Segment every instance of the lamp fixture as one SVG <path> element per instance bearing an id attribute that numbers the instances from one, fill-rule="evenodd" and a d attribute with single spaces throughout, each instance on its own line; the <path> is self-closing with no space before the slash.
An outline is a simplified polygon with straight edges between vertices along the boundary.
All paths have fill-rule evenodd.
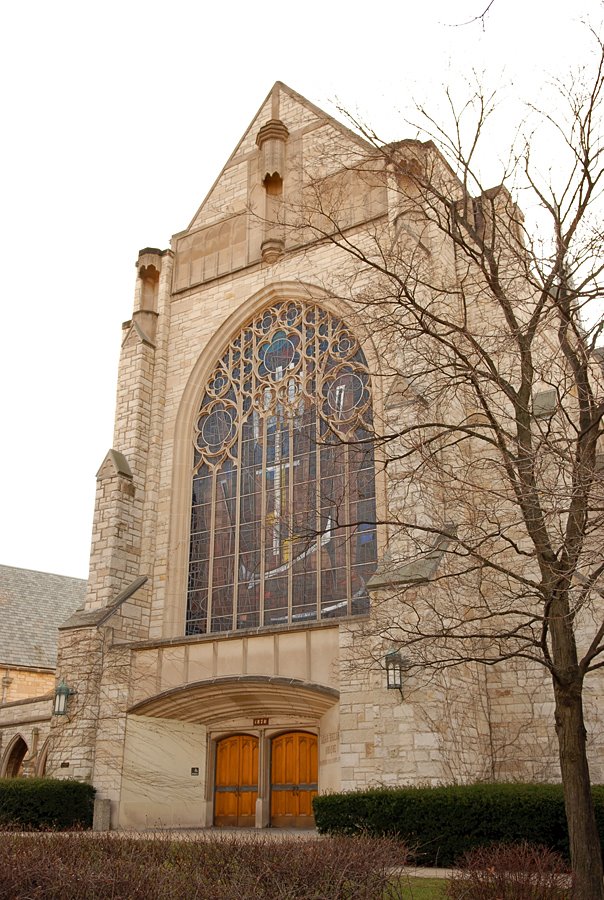
<path id="1" fill-rule="evenodd" d="M 403 679 L 403 674 L 406 668 L 406 662 L 398 649 L 394 648 L 385 653 L 385 664 L 387 680 L 387 689 L 398 689 L 402 697 Z"/>
<path id="2" fill-rule="evenodd" d="M 53 711 L 53 715 L 66 715 L 67 711 L 68 698 L 77 692 L 70 688 L 62 678 L 60 682 L 56 687 L 54 700 Z"/>

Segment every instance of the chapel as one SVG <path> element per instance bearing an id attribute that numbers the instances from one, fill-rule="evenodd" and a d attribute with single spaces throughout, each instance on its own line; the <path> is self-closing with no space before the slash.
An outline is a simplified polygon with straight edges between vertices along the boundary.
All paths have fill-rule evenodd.
<path id="1" fill-rule="evenodd" d="M 361 262 L 330 238 L 330 227 L 360 242 L 380 230 L 441 269 L 443 284 L 455 277 L 452 246 L 421 227 L 390 185 L 387 169 L 366 141 L 281 82 L 275 84 L 187 227 L 175 234 L 169 248 L 143 248 L 138 255 L 132 316 L 122 327 L 114 437 L 98 471 L 88 584 L 84 604 L 60 625 L 57 676 L 65 690 L 65 704 L 52 719 L 46 773 L 92 781 L 112 827 L 313 827 L 312 799 L 317 793 L 368 786 L 504 778 L 557 778 L 547 685 L 508 666 L 495 671 L 467 663 L 439 681 L 406 672 L 405 649 L 371 624 L 398 591 L 439 591 L 437 573 L 447 542 L 436 541 L 428 553 L 414 554 L 389 527 L 389 509 L 408 503 L 418 517 L 431 503 L 409 480 L 404 495 L 397 491 L 376 435 L 376 423 L 423 414 L 426 404 L 415 388 L 384 364 L 384 347 L 392 348 L 381 316 L 363 300 L 376 289 Z M 456 184 L 448 165 L 436 155 L 445 186 Z M 424 152 L 418 141 L 408 141 L 399 151 Z"/>

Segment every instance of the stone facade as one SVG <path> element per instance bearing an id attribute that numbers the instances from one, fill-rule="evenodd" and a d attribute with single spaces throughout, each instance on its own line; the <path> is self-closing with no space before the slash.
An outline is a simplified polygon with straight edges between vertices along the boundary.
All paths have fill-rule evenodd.
<path id="1" fill-rule="evenodd" d="M 50 672 L 44 670 L 37 670 L 33 668 L 9 666 L 3 669 L 2 684 L 2 705 L 44 695 L 54 690 L 55 683 L 54 671 Z"/>
<path id="2" fill-rule="evenodd" d="M 341 299 L 352 282 L 359 298 L 372 288 L 372 275 L 329 239 L 317 240 L 314 231 L 338 209 L 341 228 L 350 229 L 359 248 L 381 234 L 412 242 L 418 261 L 446 291 L 458 278 L 453 246 L 400 211 L 400 195 L 390 189 L 387 172 L 368 159 L 368 145 L 290 89 L 277 82 L 189 226 L 174 236 L 170 250 L 144 249 L 138 256 L 133 318 L 124 324 L 113 444 L 98 472 L 89 579 L 85 607 L 61 626 L 58 674 L 73 690 L 66 716 L 54 717 L 47 768 L 51 775 L 92 780 L 100 798 L 110 800 L 112 826 L 180 825 L 200 826 L 213 824 L 219 743 L 230 735 L 249 734 L 258 740 L 256 826 L 271 824 L 272 739 L 287 732 L 317 735 L 319 792 L 377 784 L 422 783 L 501 778 L 557 778 L 557 768 L 551 740 L 551 696 L 546 682 L 532 671 L 485 669 L 469 663 L 432 680 L 413 675 L 402 691 L 387 690 L 383 662 L 387 647 L 372 627 L 376 614 L 396 596 L 396 576 L 383 577 L 386 559 L 404 559 L 410 548 L 384 525 L 378 532 L 378 573 L 371 583 L 371 609 L 341 618 L 297 619 L 236 631 L 197 633 L 185 626 L 195 424 L 206 385 L 221 356 L 258 313 L 276 304 L 315 304 L 354 332 L 373 380 L 373 416 L 380 423 L 421 414 L 423 398 L 383 369 L 384 350 L 392 351 L 378 311 Z M 407 480 L 406 468 L 395 460 L 387 473 L 378 469 L 375 477 L 378 514 L 410 502 L 419 521 L 433 501 Z M 442 164 L 443 190 L 460 190 L 448 169 Z M 407 572 L 399 581 L 425 581 L 430 577 Z M 313 219 L 303 219 L 313 197 Z M 419 609 L 425 588 L 415 589 Z M 446 486 L 434 484 L 433 497 Z"/>

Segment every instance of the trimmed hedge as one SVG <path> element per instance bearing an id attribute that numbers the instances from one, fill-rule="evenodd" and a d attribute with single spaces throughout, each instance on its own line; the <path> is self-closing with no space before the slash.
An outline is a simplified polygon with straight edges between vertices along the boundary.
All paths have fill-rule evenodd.
<path id="1" fill-rule="evenodd" d="M 91 785 L 73 780 L 63 780 L 48 778 L 2 778 L 0 782 L 0 829 L 6 827 L 27 830 L 47 829 L 90 828 L 92 823 L 95 790 Z"/>
<path id="2" fill-rule="evenodd" d="M 4 834 L 0 840 L 0 896 L 5 900 L 194 900 L 357 900 L 401 900 L 403 895 L 392 881 L 392 872 L 409 863 L 406 847 L 390 839 L 342 838 L 301 840 L 292 837 L 277 841 L 262 833 L 243 837 L 237 833 L 206 837 L 184 836 L 178 841 L 168 832 L 149 840 L 123 836 L 117 840 L 109 834 L 98 834 L 93 841 L 78 834 L 33 834 L 24 839 L 22 835 Z"/>
<path id="3" fill-rule="evenodd" d="M 559 853 L 567 860 L 569 855 L 568 835 L 561 785 L 501 783 L 457 786 L 387 788 L 318 796 L 313 801 L 316 824 L 320 833 L 343 834 L 396 835 L 412 848 L 417 848 L 417 860 L 420 865 L 454 866 L 464 853 L 474 848 L 496 843 L 515 843 L 526 842 L 543 845 Z M 604 786 L 592 787 L 601 839 L 604 844 Z"/>

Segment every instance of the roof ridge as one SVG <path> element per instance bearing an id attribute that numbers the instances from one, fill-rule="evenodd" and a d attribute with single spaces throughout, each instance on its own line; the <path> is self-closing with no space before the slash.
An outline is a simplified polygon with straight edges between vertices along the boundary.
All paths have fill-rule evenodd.
<path id="1" fill-rule="evenodd" d="M 45 570 L 33 569 L 8 565 L 0 563 L 0 569 L 9 569 L 16 572 L 30 573 L 38 575 L 47 575 L 53 577 L 60 578 L 72 581 L 78 581 L 86 583 L 88 579 L 75 576 L 65 575 L 53 572 L 49 572 Z"/>

